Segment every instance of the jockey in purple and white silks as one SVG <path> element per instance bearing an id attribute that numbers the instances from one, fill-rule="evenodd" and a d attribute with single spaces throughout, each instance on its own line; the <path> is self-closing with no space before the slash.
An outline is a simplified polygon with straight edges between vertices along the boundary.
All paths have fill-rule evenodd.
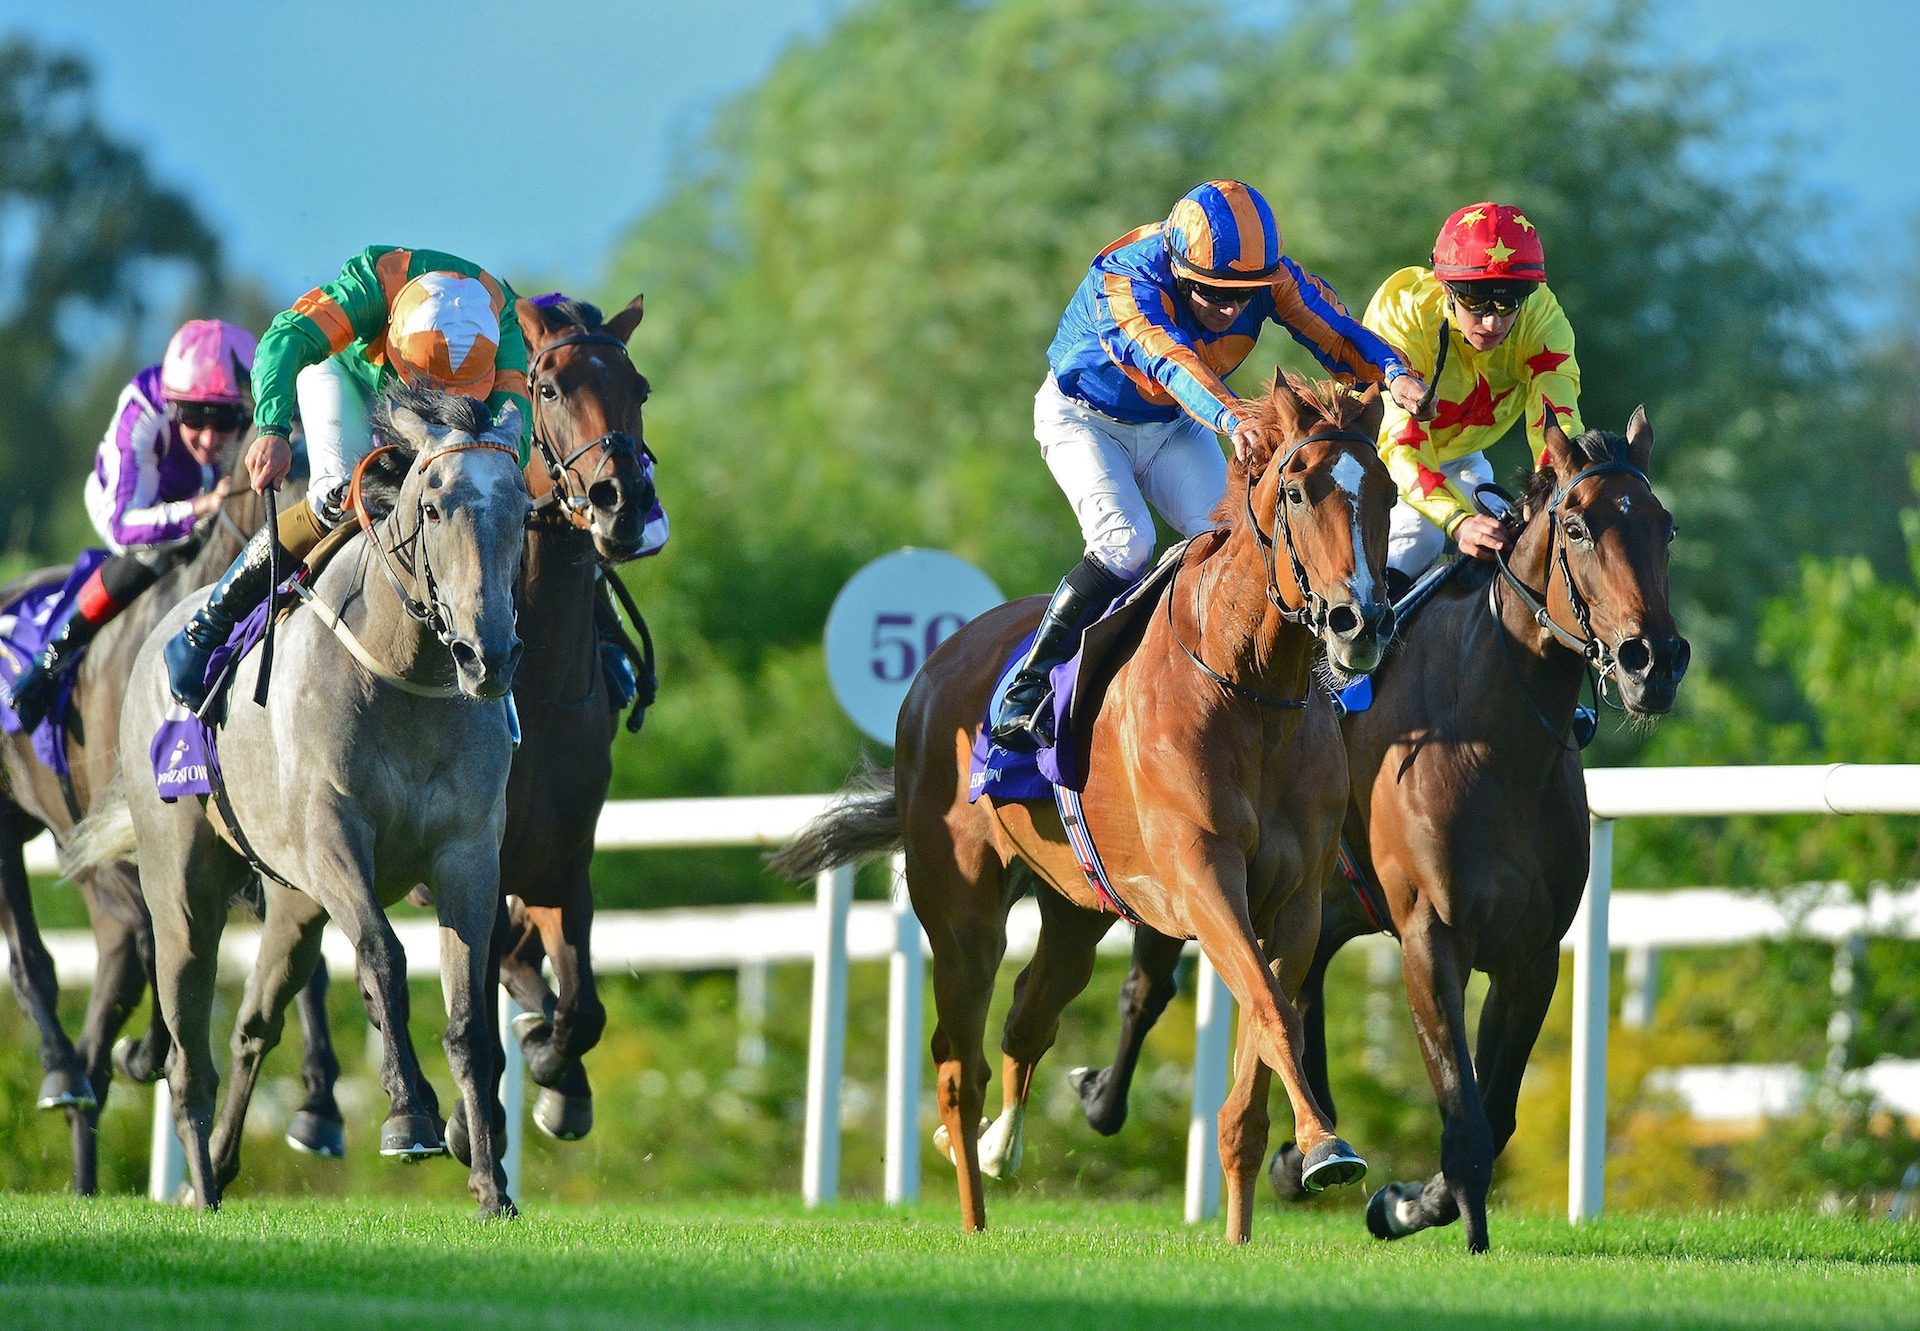
<path id="1" fill-rule="evenodd" d="M 1045 462 L 1073 506 L 1085 543 L 1085 556 L 1057 587 L 1031 645 L 994 718 L 992 740 L 1004 748 L 1028 751 L 1041 745 L 1049 672 L 1076 651 L 1082 632 L 1148 565 L 1154 546 L 1154 509 L 1186 537 L 1206 529 L 1226 490 L 1227 468 L 1216 435 L 1229 435 L 1242 462 L 1259 445 L 1258 430 L 1245 424 L 1224 377 L 1245 362 L 1267 321 L 1284 327 L 1336 379 L 1349 384 L 1385 381 L 1392 396 L 1412 409 L 1425 389 L 1391 346 L 1353 319 L 1329 285 L 1281 254 L 1281 234 L 1266 199 L 1242 181 L 1217 180 L 1195 187 L 1176 204 L 1166 221 L 1141 227 L 1116 240 L 1095 258 L 1063 316 L 1048 354 L 1050 372 L 1035 400 L 1035 431 Z"/>
<path id="2" fill-rule="evenodd" d="M 250 379 L 257 343 L 249 331 L 219 320 L 191 320 L 171 338 L 162 363 L 142 369 L 122 391 L 85 486 L 85 507 L 111 554 L 78 590 L 74 611 L 15 682 L 8 701 L 26 730 L 35 728 L 53 701 L 60 676 L 100 628 L 170 569 L 190 557 L 228 490 L 229 480 L 218 471 L 217 458 L 246 428 L 253 409 Z"/>

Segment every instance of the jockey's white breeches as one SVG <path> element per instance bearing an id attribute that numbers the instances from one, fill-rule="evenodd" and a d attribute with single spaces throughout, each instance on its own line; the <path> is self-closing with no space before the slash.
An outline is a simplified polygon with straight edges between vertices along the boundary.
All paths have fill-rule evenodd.
<path id="1" fill-rule="evenodd" d="M 1226 492 L 1227 464 L 1217 435 L 1208 427 L 1184 415 L 1171 422 L 1135 424 L 1108 417 L 1062 393 L 1051 373 L 1035 397 L 1035 434 L 1048 467 L 1072 505 L 1083 536 L 1086 553 L 1114 573 L 1131 581 L 1146 570 L 1155 546 L 1154 510 L 1185 537 L 1211 528 L 1211 516 Z"/>
<path id="2" fill-rule="evenodd" d="M 1388 544 L 1388 566 L 1415 580 L 1434 563 L 1445 549 L 1447 537 L 1439 528 L 1402 498 L 1391 511 Z M 1442 464 L 1439 470 L 1470 495 L 1478 485 L 1493 483 L 1492 468 L 1482 452 L 1474 452 Z"/>
<path id="3" fill-rule="evenodd" d="M 296 381 L 296 393 L 304 432 L 310 472 L 308 500 L 316 514 L 337 515 L 354 468 L 372 449 L 368 398 L 361 384 L 329 358 L 301 370 Z"/>

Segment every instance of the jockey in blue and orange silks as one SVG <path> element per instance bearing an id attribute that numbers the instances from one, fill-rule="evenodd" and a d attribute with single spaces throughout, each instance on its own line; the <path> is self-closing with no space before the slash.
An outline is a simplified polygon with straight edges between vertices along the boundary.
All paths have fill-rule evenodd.
<path id="1" fill-rule="evenodd" d="M 1143 226 L 1116 240 L 1096 257 L 1062 318 L 1048 355 L 1051 371 L 1036 397 L 1035 433 L 1048 467 L 1076 510 L 1086 554 L 1056 589 L 1031 645 L 994 718 L 992 740 L 1005 748 L 1030 750 L 1046 740 L 1040 729 L 1050 670 L 1076 651 L 1082 631 L 1148 566 L 1154 543 L 1153 509 L 1186 537 L 1206 529 L 1226 490 L 1227 468 L 1216 435 L 1227 435 L 1242 462 L 1261 444 L 1223 378 L 1245 362 L 1267 321 L 1284 327 L 1334 378 L 1349 384 L 1385 381 L 1392 398 L 1411 410 L 1426 388 L 1389 344 L 1354 320 L 1329 286 L 1281 253 L 1281 234 L 1266 199 L 1244 182 L 1220 179 L 1197 186 L 1178 202 L 1165 222 Z"/>
<path id="2" fill-rule="evenodd" d="M 59 681 L 100 629 L 157 580 L 196 551 L 230 484 L 217 465 L 220 455 L 244 433 L 252 413 L 251 378 L 257 342 L 249 331 L 220 320 L 191 320 L 169 340 L 162 363 L 140 370 L 121 392 L 85 486 L 85 508 L 111 553 L 77 590 L 72 612 L 13 684 L 7 701 L 26 730 L 33 730 L 54 703 Z"/>

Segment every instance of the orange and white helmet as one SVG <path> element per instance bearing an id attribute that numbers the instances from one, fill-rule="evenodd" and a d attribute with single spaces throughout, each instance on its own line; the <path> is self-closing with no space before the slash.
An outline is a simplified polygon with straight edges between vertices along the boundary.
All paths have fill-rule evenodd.
<path id="1" fill-rule="evenodd" d="M 388 362 L 405 382 L 483 399 L 492 391 L 499 334 L 499 314 L 488 287 L 476 278 L 446 271 L 434 271 L 418 275 L 403 286 L 390 303 L 386 342 Z"/>

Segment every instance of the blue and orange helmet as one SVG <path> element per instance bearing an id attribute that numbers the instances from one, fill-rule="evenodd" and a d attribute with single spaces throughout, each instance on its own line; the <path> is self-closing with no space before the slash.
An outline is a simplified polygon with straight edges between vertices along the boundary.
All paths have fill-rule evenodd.
<path id="1" fill-rule="evenodd" d="M 1213 287 L 1256 287 L 1270 284 L 1281 262 L 1281 233 L 1268 203 L 1257 190 L 1237 180 L 1214 180 L 1193 188 L 1175 204 L 1162 230 L 1175 275 Z"/>

